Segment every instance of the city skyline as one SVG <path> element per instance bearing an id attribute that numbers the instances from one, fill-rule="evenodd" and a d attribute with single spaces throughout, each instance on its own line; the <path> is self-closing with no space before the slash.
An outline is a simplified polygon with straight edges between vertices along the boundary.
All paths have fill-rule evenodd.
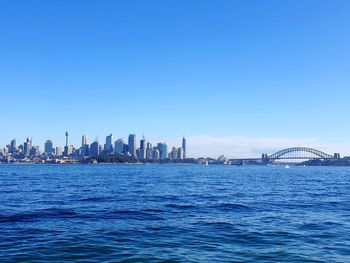
<path id="1" fill-rule="evenodd" d="M 103 5 L 93 1 L 86 2 L 54 1 L 16 4 L 16 0 L 0 2 L 0 31 L 2 38 L 0 45 L 0 87 L 3 110 L 9 113 L 2 115 L 0 143 L 1 147 L 14 137 L 22 142 L 30 135 L 40 144 L 50 138 L 57 144 L 63 145 L 62 130 L 70 129 L 72 143 L 79 144 L 81 134 L 102 138 L 113 131 L 115 136 L 127 138 L 129 131 L 150 136 L 153 141 L 159 139 L 170 141 L 185 135 L 191 143 L 191 155 L 199 157 L 225 154 L 231 157 L 254 156 L 263 150 L 276 150 L 291 145 L 309 146 L 349 155 L 350 149 L 350 124 L 346 121 L 350 106 L 349 102 L 350 36 L 349 1 L 257 1 L 179 1 L 136 1 L 132 3 L 120 1 L 105 1 Z"/>
<path id="2" fill-rule="evenodd" d="M 31 136 L 26 138 L 25 143 L 17 142 L 16 138 L 12 139 L 9 144 L 0 149 L 0 156 L 8 162 L 28 159 L 28 161 L 37 162 L 57 161 L 61 162 L 66 161 L 92 162 L 96 161 L 103 162 L 122 162 L 149 161 L 155 162 L 164 161 L 182 161 L 188 158 L 187 151 L 187 144 L 184 136 L 179 147 L 169 145 L 165 142 L 157 142 L 154 147 L 151 141 L 145 139 L 144 135 L 139 141 L 135 134 L 129 134 L 127 143 L 121 138 L 115 140 L 112 133 L 106 136 L 104 143 L 97 139 L 89 143 L 89 138 L 86 134 L 81 136 L 81 145 L 77 145 L 71 144 L 69 138 L 69 133 L 67 130 L 64 135 L 65 137 L 65 142 L 64 146 L 60 145 L 54 145 L 53 140 L 46 140 L 43 148 L 34 144 Z"/>

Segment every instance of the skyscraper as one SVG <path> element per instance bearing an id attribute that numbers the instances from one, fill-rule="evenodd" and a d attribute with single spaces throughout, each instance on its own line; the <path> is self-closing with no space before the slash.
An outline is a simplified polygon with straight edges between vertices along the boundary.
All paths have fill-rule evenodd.
<path id="1" fill-rule="evenodd" d="M 81 154 L 82 157 L 88 156 L 89 152 L 88 137 L 85 135 L 83 135 L 82 138 Z"/>
<path id="2" fill-rule="evenodd" d="M 106 137 L 106 140 L 104 149 L 106 153 L 113 153 L 113 136 L 111 133 L 110 135 Z"/>
<path id="3" fill-rule="evenodd" d="M 82 147 L 87 144 L 88 144 L 88 136 L 87 135 L 83 135 L 82 138 Z"/>
<path id="4" fill-rule="evenodd" d="M 90 146 L 90 156 L 93 157 L 97 157 L 99 155 L 100 151 L 100 146 L 98 141 L 93 142 Z"/>
<path id="5" fill-rule="evenodd" d="M 115 153 L 120 155 L 121 154 L 124 152 L 124 142 L 122 138 L 118 139 L 115 143 Z"/>
<path id="6" fill-rule="evenodd" d="M 10 144 L 10 151 L 13 155 L 16 151 L 16 139 L 13 139 Z"/>
<path id="7" fill-rule="evenodd" d="M 24 146 L 23 149 L 23 156 L 26 157 L 30 156 L 30 151 L 32 147 L 32 138 L 30 137 L 28 137 L 26 141 L 23 146 Z"/>
<path id="8" fill-rule="evenodd" d="M 160 154 L 159 158 L 162 160 L 164 160 L 168 158 L 168 148 L 166 143 L 159 143 L 158 142 L 157 147 L 159 151 L 159 156 Z"/>
<path id="9" fill-rule="evenodd" d="M 130 134 L 128 138 L 128 149 L 130 154 L 134 157 L 136 157 L 136 135 L 134 134 Z"/>
<path id="10" fill-rule="evenodd" d="M 53 144 L 52 140 L 47 140 L 45 143 L 44 148 L 44 152 L 49 155 L 51 155 L 53 152 Z"/>
<path id="11" fill-rule="evenodd" d="M 183 137 L 182 142 L 183 156 L 184 159 L 187 158 L 186 144 L 186 140 L 185 137 Z"/>

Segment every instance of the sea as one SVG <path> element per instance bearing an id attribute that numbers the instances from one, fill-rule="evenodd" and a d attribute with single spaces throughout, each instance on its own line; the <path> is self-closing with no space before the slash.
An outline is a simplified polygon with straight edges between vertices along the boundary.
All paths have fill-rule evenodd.
<path id="1" fill-rule="evenodd" d="M 0 262 L 287 262 L 350 262 L 350 167 L 312 167 L 292 166 L 288 169 L 283 166 L 239 166 L 186 164 L 118 165 L 31 165 L 1 164 L 0 169 Z"/>

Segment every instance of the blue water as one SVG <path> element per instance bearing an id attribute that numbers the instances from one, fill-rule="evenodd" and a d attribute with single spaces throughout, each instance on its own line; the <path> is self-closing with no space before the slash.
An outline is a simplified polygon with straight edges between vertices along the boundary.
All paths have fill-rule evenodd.
<path id="1" fill-rule="evenodd" d="M 251 167 L 183 165 L 5 165 L 0 165 L 0 262 L 22 261 L 61 262 L 68 261 L 99 262 L 296 262 L 350 262 L 350 167 L 292 167 L 288 169 L 281 167 Z"/>

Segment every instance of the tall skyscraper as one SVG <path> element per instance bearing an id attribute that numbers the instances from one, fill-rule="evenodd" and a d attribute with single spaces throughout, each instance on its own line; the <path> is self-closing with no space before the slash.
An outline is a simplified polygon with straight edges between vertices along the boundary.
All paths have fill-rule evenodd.
<path id="1" fill-rule="evenodd" d="M 164 160 L 168 158 L 168 147 L 166 143 L 159 143 L 158 142 L 157 147 L 159 151 L 159 155 L 161 156 L 159 156 L 161 160 Z"/>
<path id="2" fill-rule="evenodd" d="M 97 157 L 99 155 L 100 151 L 100 146 L 98 141 L 93 142 L 90 146 L 90 156 L 93 157 Z"/>
<path id="3" fill-rule="evenodd" d="M 88 156 L 89 152 L 88 137 L 89 136 L 83 135 L 82 138 L 81 154 L 81 158 L 82 157 Z"/>
<path id="4" fill-rule="evenodd" d="M 186 142 L 186 141 L 185 137 L 183 137 L 182 142 L 183 156 L 184 159 L 187 158 Z"/>
<path id="5" fill-rule="evenodd" d="M 83 135 L 82 138 L 82 146 L 86 145 L 87 143 L 88 145 L 88 136 L 87 135 Z"/>
<path id="6" fill-rule="evenodd" d="M 32 138 L 30 137 L 29 136 L 23 146 L 23 156 L 26 157 L 30 156 L 30 151 L 32 147 Z"/>
<path id="7" fill-rule="evenodd" d="M 13 155 L 16 151 L 16 139 L 13 139 L 10 144 L 10 151 Z"/>
<path id="8" fill-rule="evenodd" d="M 140 140 L 140 149 L 146 149 L 147 143 L 144 137 L 142 138 L 144 139 Z"/>
<path id="9" fill-rule="evenodd" d="M 47 140 L 45 143 L 44 148 L 44 152 L 49 155 L 53 153 L 53 144 L 52 140 Z"/>
<path id="10" fill-rule="evenodd" d="M 113 153 L 113 136 L 111 133 L 110 135 L 106 137 L 106 140 L 104 149 L 106 153 Z"/>
<path id="11" fill-rule="evenodd" d="M 119 139 L 115 142 L 115 152 L 116 154 L 120 154 L 124 153 L 124 140 L 121 138 Z"/>
<path id="12" fill-rule="evenodd" d="M 130 154 L 134 157 L 136 157 L 136 135 L 134 134 L 130 134 L 128 138 L 128 149 Z"/>

